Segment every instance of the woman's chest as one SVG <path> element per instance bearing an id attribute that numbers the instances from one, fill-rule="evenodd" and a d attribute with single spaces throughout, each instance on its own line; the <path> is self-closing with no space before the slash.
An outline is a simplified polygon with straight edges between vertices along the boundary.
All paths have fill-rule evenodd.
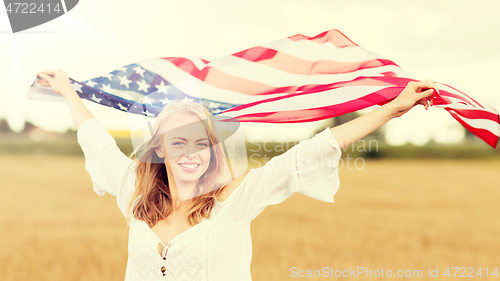
<path id="1" fill-rule="evenodd" d="M 237 275 L 250 273 L 239 271 L 250 266 L 251 256 L 251 241 L 249 224 L 244 224 L 236 221 L 230 216 L 224 212 L 219 213 L 216 208 L 210 219 L 206 219 L 172 238 L 165 248 L 164 256 L 158 250 L 158 246 L 163 244 L 162 240 L 144 221 L 132 219 L 130 224 L 129 243 L 129 256 L 126 275 L 135 276 L 135 280 L 226 280 L 220 276 L 226 276 L 228 267 L 238 269 Z"/>
<path id="2" fill-rule="evenodd" d="M 152 280 L 161 277 L 167 280 L 205 280 L 207 273 L 209 234 L 209 225 L 205 220 L 181 233 L 171 232 L 165 232 L 169 235 L 173 236 L 165 246 L 159 236 L 148 226 L 146 222 L 139 220 L 132 220 L 130 225 L 129 242 L 129 264 L 133 264 L 137 272 L 141 273 L 141 278 L 146 278 L 148 280 L 144 274 L 151 275 Z"/>
<path id="3" fill-rule="evenodd" d="M 178 219 L 176 220 L 171 220 L 168 222 L 165 220 L 161 220 L 156 223 L 151 229 L 159 239 L 162 242 L 159 244 L 167 245 L 177 236 L 187 231 L 193 227 L 195 227 L 185 220 Z M 161 253 L 161 249 L 159 252 Z"/>

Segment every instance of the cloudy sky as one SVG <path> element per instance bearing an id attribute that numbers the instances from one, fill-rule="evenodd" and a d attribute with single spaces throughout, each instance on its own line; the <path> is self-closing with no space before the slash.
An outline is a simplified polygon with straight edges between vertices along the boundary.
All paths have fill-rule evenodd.
<path id="1" fill-rule="evenodd" d="M 462 2 L 458 6 L 456 1 L 395 1 L 273 0 L 236 1 L 232 0 L 202 0 L 180 1 L 82 0 L 74 9 L 64 16 L 24 32 L 12 34 L 6 11 L 0 11 L 0 117 L 6 117 L 13 128 L 20 131 L 26 119 L 48 130 L 61 131 L 74 127 L 68 107 L 64 102 L 46 102 L 26 100 L 26 94 L 38 71 L 62 67 L 74 79 L 80 81 L 103 75 L 121 66 L 152 57 L 179 56 L 195 56 L 207 59 L 215 59 L 256 45 L 299 33 L 310 36 L 335 28 L 340 30 L 356 43 L 399 64 L 411 78 L 429 79 L 450 85 L 495 108 L 500 110 L 500 92 L 496 83 L 500 61 L 500 17 L 496 14 L 500 9 L 500 1 L 474 1 Z M 413 109 L 403 117 L 392 120 L 386 125 L 387 139 L 392 144 L 414 143 L 423 144 L 432 138 L 441 142 L 458 142 L 463 134 L 462 126 L 442 109 L 435 108 L 425 111 L 421 106 Z M 91 112 L 111 130 L 128 129 L 128 118 L 125 113 L 85 101 Z M 281 137 L 294 138 L 293 132 L 313 130 L 318 124 L 301 124 L 292 126 L 278 125 L 263 126 L 266 137 L 273 139 Z M 249 126 L 248 131 L 255 131 L 255 127 Z"/>

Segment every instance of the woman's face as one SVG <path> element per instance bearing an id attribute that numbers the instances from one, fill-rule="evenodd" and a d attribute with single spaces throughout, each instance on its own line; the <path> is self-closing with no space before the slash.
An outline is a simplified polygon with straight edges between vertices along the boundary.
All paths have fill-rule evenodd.
<path id="1" fill-rule="evenodd" d="M 163 147 L 161 151 L 164 156 L 168 160 L 177 185 L 182 184 L 197 182 L 209 167 L 211 155 L 210 142 L 204 125 L 197 117 L 185 114 L 180 114 L 167 119 L 162 130 L 163 134 Z"/>

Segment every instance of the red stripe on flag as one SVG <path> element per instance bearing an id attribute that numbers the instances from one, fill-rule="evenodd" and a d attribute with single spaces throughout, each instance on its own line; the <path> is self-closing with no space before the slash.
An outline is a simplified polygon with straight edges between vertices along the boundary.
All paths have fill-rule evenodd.
<path id="1" fill-rule="evenodd" d="M 359 62 L 340 62 L 327 60 L 311 61 L 305 60 L 280 52 L 262 47 L 256 47 L 254 48 L 233 54 L 233 56 L 241 58 L 252 62 L 256 62 L 289 73 L 310 75 L 347 73 L 360 70 L 391 65 L 399 67 L 397 64 L 389 60 L 383 59 L 375 59 Z"/>
<path id="2" fill-rule="evenodd" d="M 471 97 L 451 86 L 443 83 L 439 83 L 441 84 L 449 87 L 463 95 L 471 100 L 476 103 L 479 107 L 484 108 L 484 106 L 482 104 Z M 466 102 L 469 104 L 470 104 L 470 102 Z"/>
<path id="3" fill-rule="evenodd" d="M 173 57 L 165 57 L 164 59 L 174 64 L 180 69 L 212 86 L 219 88 L 238 92 L 250 95 L 269 94 L 280 93 L 278 94 L 289 93 L 293 93 L 300 87 L 296 86 L 278 87 L 273 87 L 263 83 L 227 74 L 216 68 L 209 66 L 199 70 L 191 60 L 185 58 Z M 400 83 L 404 82 L 404 81 L 392 79 L 388 81 L 396 81 Z M 383 76 L 387 78 L 395 78 L 404 79 L 398 77 Z M 383 78 L 381 77 L 369 77 L 370 79 L 379 78 Z M 408 81 L 418 81 L 413 79 L 408 79 Z M 360 77 L 364 79 L 368 77 Z M 306 87 L 311 85 L 305 85 Z"/>
<path id="4" fill-rule="evenodd" d="M 483 140 L 488 144 L 494 148 L 496 148 L 498 141 L 499 137 L 495 135 L 491 132 L 489 130 L 483 129 L 475 128 L 471 126 L 458 117 L 456 113 L 445 108 L 450 114 L 468 130 Z"/>
<path id="5" fill-rule="evenodd" d="M 500 124 L 499 115 L 497 114 L 492 113 L 479 109 L 462 109 L 446 108 L 446 109 L 449 113 L 454 112 L 459 115 L 466 118 L 473 119 L 487 119 L 495 122 Z"/>
<path id="6" fill-rule="evenodd" d="M 269 117 L 269 112 L 260 113 L 237 115 L 238 111 L 258 105 L 262 103 L 273 102 L 283 99 L 283 97 L 276 97 L 242 105 L 226 110 L 222 113 L 236 112 L 237 118 L 240 122 L 252 122 L 275 123 L 284 123 L 293 122 L 291 123 L 314 121 L 334 117 L 369 107 L 376 104 L 382 103 L 388 100 L 392 100 L 400 94 L 402 88 L 394 87 L 389 87 L 371 93 L 357 99 L 342 103 L 328 106 L 309 109 L 304 109 L 293 111 L 285 111 L 271 112 L 276 115 Z M 281 117 L 287 112 L 291 112 L 295 113 L 294 121 L 290 121 L 290 119 Z M 319 109 L 321 113 L 325 110 L 329 111 L 326 118 L 323 114 L 312 116 L 313 112 Z M 259 118 L 267 117 L 263 119 Z"/>
<path id="7" fill-rule="evenodd" d="M 243 51 L 232 54 L 232 56 L 239 57 L 246 60 L 254 62 L 271 59 L 277 55 L 278 51 L 271 49 L 259 46 L 257 46 Z"/>

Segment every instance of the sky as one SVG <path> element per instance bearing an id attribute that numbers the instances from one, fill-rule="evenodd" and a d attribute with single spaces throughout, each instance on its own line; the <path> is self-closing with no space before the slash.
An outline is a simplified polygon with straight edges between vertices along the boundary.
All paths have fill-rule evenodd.
<path id="1" fill-rule="evenodd" d="M 456 1 L 413 1 L 391 0 L 379 1 L 291 0 L 255 1 L 201 0 L 181 1 L 81 0 L 74 9 L 59 18 L 26 31 L 12 34 L 6 11 L 0 11 L 0 118 L 6 118 L 14 130 L 22 130 L 24 121 L 32 122 L 46 130 L 63 132 L 74 127 L 68 107 L 64 102 L 50 102 L 27 100 L 26 94 L 38 71 L 62 68 L 75 80 L 81 81 L 100 76 L 122 66 L 148 58 L 172 56 L 194 56 L 211 60 L 264 43 L 296 34 L 313 36 L 330 29 L 338 29 L 359 45 L 392 60 L 402 67 L 411 78 L 432 80 L 450 85 L 494 108 L 500 109 L 500 95 L 496 84 L 500 59 L 500 18 L 496 15 L 500 8 L 500 1 L 466 1 L 457 5 Z M 401 117 L 393 119 L 386 124 L 386 141 L 395 145 L 410 143 L 421 145 L 432 139 L 439 142 L 451 143 L 460 141 L 464 134 L 463 127 L 443 109 L 431 108 L 427 111 L 420 105 Z M 268 139 L 302 139 L 325 122 L 314 122 L 294 125 L 274 124 L 244 125 L 247 133 L 258 133 Z M 111 130 L 128 130 L 127 113 L 84 101 L 91 112 Z"/>

